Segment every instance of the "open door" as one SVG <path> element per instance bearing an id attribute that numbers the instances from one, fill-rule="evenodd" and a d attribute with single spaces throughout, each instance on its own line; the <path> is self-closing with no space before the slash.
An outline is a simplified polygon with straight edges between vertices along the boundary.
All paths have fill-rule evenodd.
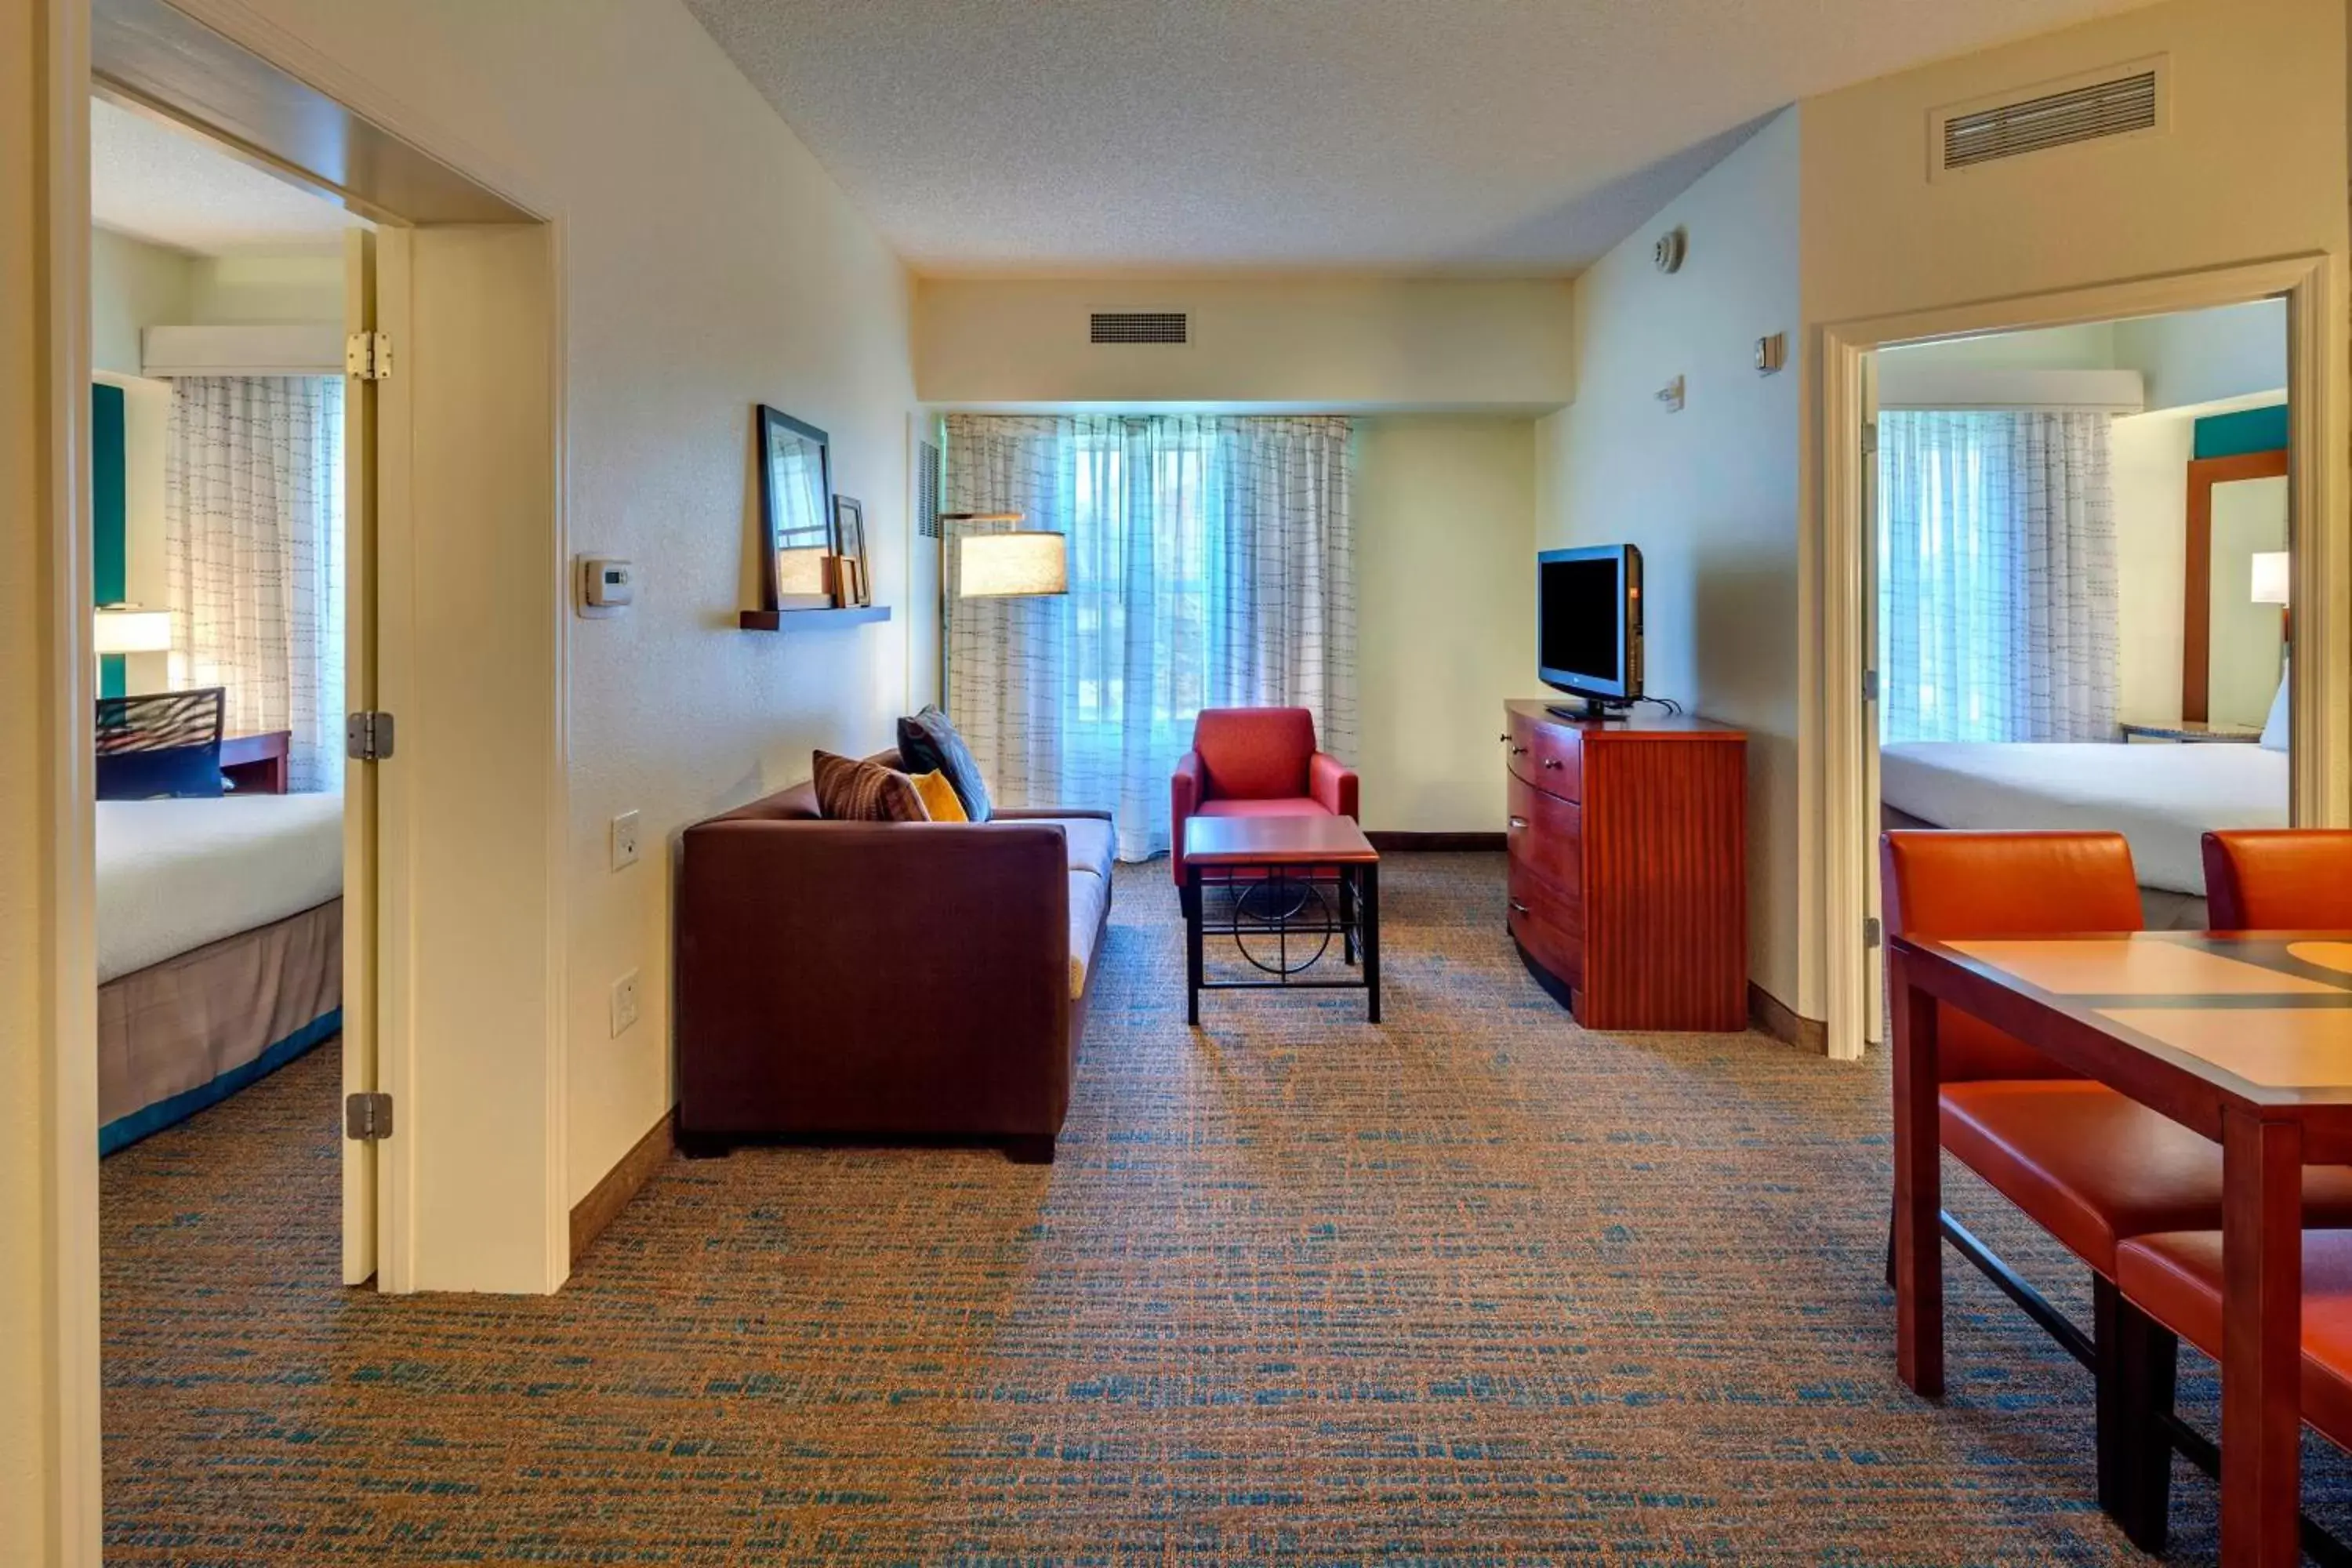
<path id="1" fill-rule="evenodd" d="M 1861 392 L 1864 437 L 1861 479 L 1862 621 L 1864 657 L 1868 673 L 1864 687 L 1862 801 L 1867 817 L 1871 845 L 1867 861 L 1864 906 L 1871 932 L 1877 934 L 1865 957 L 1864 1039 L 1873 1044 L 1885 1041 L 1886 974 L 1882 880 L 1877 869 L 1876 838 L 1881 817 L 1881 682 L 1884 679 L 1881 620 L 1880 479 L 1877 354 L 1871 353 L 1862 355 Z"/>
<path id="2" fill-rule="evenodd" d="M 376 807 L 374 770 L 352 761 L 344 773 L 341 1067 L 345 1105 L 377 1090 L 376 966 Z M 344 413 L 346 707 L 355 714 L 375 708 L 376 384 L 362 363 L 347 366 Z M 342 1147 L 342 1279 L 347 1286 L 363 1284 L 376 1273 L 378 1237 L 377 1141 L 346 1135 Z M 371 230 L 355 229 L 346 237 L 346 331 L 360 342 L 376 331 L 376 237 Z"/>

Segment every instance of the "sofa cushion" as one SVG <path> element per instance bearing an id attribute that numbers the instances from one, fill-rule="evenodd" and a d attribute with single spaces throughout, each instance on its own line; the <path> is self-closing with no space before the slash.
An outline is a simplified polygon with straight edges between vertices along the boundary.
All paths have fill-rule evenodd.
<path id="1" fill-rule="evenodd" d="M 1110 881 L 1088 870 L 1074 869 L 1069 872 L 1069 996 L 1074 1001 L 1083 995 L 1097 935 L 1110 898 Z"/>
<path id="2" fill-rule="evenodd" d="M 1115 854 L 1115 838 L 1111 821 L 1097 817 L 999 817 L 995 821 L 1008 826 L 1054 826 L 1064 829 L 1068 868 L 1073 871 L 1087 871 L 1107 879 L 1111 876 Z"/>
<path id="3" fill-rule="evenodd" d="M 916 716 L 900 718 L 898 724 L 899 749 L 908 772 L 943 772 L 962 802 L 969 821 L 982 824 L 991 819 L 992 805 L 984 778 L 964 741 L 943 711 L 934 705 L 925 707 Z"/>
<path id="4" fill-rule="evenodd" d="M 943 773 L 935 770 L 911 775 L 912 781 L 924 804 L 930 819 L 937 822 L 968 822 L 969 818 L 951 784 Z"/>
<path id="5" fill-rule="evenodd" d="M 855 761 L 819 750 L 813 754 L 814 784 L 822 816 L 831 820 L 919 822 L 929 820 L 929 815 L 910 777 L 870 761 Z"/>

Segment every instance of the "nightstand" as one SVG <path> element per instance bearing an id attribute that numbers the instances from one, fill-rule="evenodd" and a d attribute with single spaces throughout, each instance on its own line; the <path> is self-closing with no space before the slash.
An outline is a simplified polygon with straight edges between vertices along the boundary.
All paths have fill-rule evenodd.
<path id="1" fill-rule="evenodd" d="M 2210 725 L 2200 721 L 2174 723 L 2124 723 L 2121 727 L 2125 742 L 2187 743 L 2258 743 L 2262 732 L 2257 729 Z"/>

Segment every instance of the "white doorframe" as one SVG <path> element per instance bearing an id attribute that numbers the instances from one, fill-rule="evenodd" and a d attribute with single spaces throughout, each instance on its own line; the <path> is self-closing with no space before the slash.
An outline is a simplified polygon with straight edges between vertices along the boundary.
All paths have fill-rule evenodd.
<path id="1" fill-rule="evenodd" d="M 2291 447 L 2290 536 L 2294 554 L 2292 819 L 2299 826 L 2352 825 L 2352 667 L 2347 667 L 2347 605 L 2352 603 L 2352 552 L 2340 514 L 2346 493 L 2346 351 L 2340 268 L 2333 257 L 2315 255 L 1829 325 L 1820 329 L 1823 725 L 1820 743 L 1823 782 L 1828 1037 L 1832 1058 L 1858 1059 L 1868 1032 L 1868 991 L 1875 963 L 1864 944 L 1864 922 L 1871 909 L 1879 806 L 1865 786 L 1873 741 L 1862 691 L 1874 655 L 1866 644 L 1865 596 L 1876 588 L 1864 580 L 1865 502 L 1862 426 L 1872 412 L 1865 386 L 1866 355 L 1884 346 L 2171 313 L 2282 297 L 2287 303 Z"/>

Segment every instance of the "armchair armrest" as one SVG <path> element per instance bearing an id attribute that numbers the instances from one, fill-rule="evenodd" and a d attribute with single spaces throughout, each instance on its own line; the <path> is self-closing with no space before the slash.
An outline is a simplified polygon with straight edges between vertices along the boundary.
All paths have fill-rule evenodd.
<path id="1" fill-rule="evenodd" d="M 1335 815 L 1355 819 L 1359 817 L 1359 774 L 1334 757 L 1318 751 L 1310 757 L 1308 775 L 1309 794 L 1319 803 Z"/>
<path id="2" fill-rule="evenodd" d="M 1187 819 L 1197 812 L 1206 794 L 1205 769 L 1197 751 L 1189 750 L 1179 758 L 1171 776 L 1171 864 L 1176 880 L 1181 887 L 1184 878 L 1185 831 Z"/>

